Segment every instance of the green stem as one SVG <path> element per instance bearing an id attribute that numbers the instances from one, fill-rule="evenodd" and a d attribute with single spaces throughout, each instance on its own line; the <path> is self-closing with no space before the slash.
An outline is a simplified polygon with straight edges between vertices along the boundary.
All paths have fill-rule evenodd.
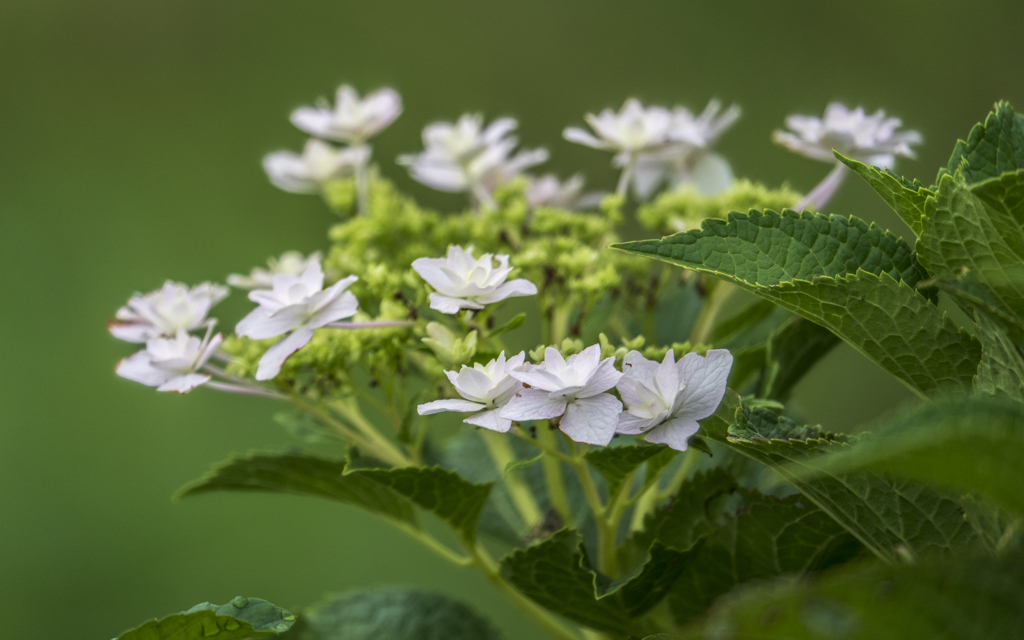
<path id="1" fill-rule="evenodd" d="M 739 289 L 727 281 L 715 281 L 706 298 L 700 314 L 690 336 L 690 342 L 694 345 L 706 343 L 710 337 L 718 314 L 729 297 Z"/>
<path id="2" fill-rule="evenodd" d="M 691 448 L 687 450 L 682 462 L 665 489 L 659 489 L 657 482 L 651 484 L 649 488 L 642 494 L 634 510 L 630 526 L 630 531 L 639 531 L 643 529 L 645 517 L 663 500 L 677 493 L 686 479 L 699 457 L 699 451 Z"/>
<path id="3" fill-rule="evenodd" d="M 517 459 L 505 434 L 487 430 L 481 430 L 480 434 L 488 448 L 499 474 L 503 476 L 505 485 L 515 506 L 527 527 L 531 527 L 541 519 L 541 513 L 533 494 L 530 490 L 515 473 L 504 475 L 505 468 Z"/>
<path id="4" fill-rule="evenodd" d="M 462 555 L 454 551 L 423 530 L 405 524 L 393 523 L 396 527 L 422 544 L 443 558 L 459 566 L 469 566 L 473 565 L 473 561 L 471 557 Z"/>
<path id="5" fill-rule="evenodd" d="M 354 427 L 360 432 L 362 436 L 372 444 L 371 452 L 377 457 L 384 461 L 397 467 L 407 466 L 411 465 L 411 461 L 394 444 L 379 433 L 366 419 L 359 410 L 357 406 L 351 405 L 341 399 L 332 403 L 332 407 L 337 411 Z"/>
<path id="6" fill-rule="evenodd" d="M 369 451 L 374 451 L 373 445 L 360 434 L 358 432 L 350 430 L 348 426 L 335 419 L 329 414 L 318 407 L 305 401 L 297 396 L 292 395 L 288 397 L 292 403 L 297 407 L 325 425 L 328 426 L 344 439 L 352 443 Z"/>
<path id="7" fill-rule="evenodd" d="M 573 305 L 569 304 L 563 302 L 555 307 L 552 319 L 551 336 L 551 342 L 557 349 L 568 333 L 570 316 L 573 310 Z"/>
<path id="8" fill-rule="evenodd" d="M 676 471 L 666 488 L 658 492 L 658 500 L 660 500 L 675 495 L 680 489 L 694 466 L 698 460 L 700 453 L 697 449 L 691 448 L 686 451 L 680 467 Z"/>
<path id="9" fill-rule="evenodd" d="M 579 455 L 573 458 L 572 465 L 577 474 L 584 492 L 584 495 L 593 514 L 598 528 L 598 567 L 606 575 L 611 577 L 615 575 L 617 561 L 616 550 L 616 531 L 609 519 L 609 509 L 605 506 L 595 483 L 588 464 L 583 455 L 586 449 L 584 445 L 580 450 Z"/>
<path id="10" fill-rule="evenodd" d="M 572 514 L 568 499 L 561 467 L 560 459 L 553 455 L 545 455 L 542 460 L 542 464 L 551 504 L 561 518 L 564 524 L 568 526 L 572 524 Z M 558 453 L 555 433 L 546 422 L 539 422 L 537 426 L 537 438 L 541 448 L 549 452 L 553 451 Z"/>

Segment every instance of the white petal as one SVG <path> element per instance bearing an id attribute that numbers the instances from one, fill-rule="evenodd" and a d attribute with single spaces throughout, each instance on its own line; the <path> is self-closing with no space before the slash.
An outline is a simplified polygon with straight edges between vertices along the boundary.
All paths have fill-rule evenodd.
<path id="1" fill-rule="evenodd" d="M 653 420 L 642 418 L 634 415 L 626 411 L 619 414 L 618 423 L 616 429 L 616 433 L 634 435 L 642 433 L 651 428 Z"/>
<path id="2" fill-rule="evenodd" d="M 601 394 L 588 398 L 579 398 L 569 403 L 560 422 L 560 429 L 574 441 L 584 443 L 605 446 L 610 442 L 615 433 L 622 407 L 621 402 L 610 394 Z"/>
<path id="3" fill-rule="evenodd" d="M 152 338 L 163 334 L 159 329 L 147 323 L 127 322 L 121 322 L 113 321 L 108 324 L 108 330 L 115 338 L 132 343 L 143 343 Z"/>
<path id="4" fill-rule="evenodd" d="M 648 380 L 654 378 L 659 363 L 644 358 L 640 352 L 634 350 L 627 353 L 623 361 L 623 376 L 617 384 L 617 390 L 629 408 L 643 404 L 636 392 L 636 380 Z"/>
<path id="5" fill-rule="evenodd" d="M 418 415 L 431 415 L 443 412 L 475 412 L 485 408 L 485 405 L 464 400 L 452 399 L 444 399 L 422 404 L 417 407 Z"/>
<path id="6" fill-rule="evenodd" d="M 500 412 L 500 417 L 515 421 L 549 419 L 562 415 L 566 407 L 566 399 L 557 397 L 553 398 L 549 393 L 540 389 L 525 389 L 515 395 Z"/>
<path id="7" fill-rule="evenodd" d="M 441 291 L 449 291 L 453 283 L 448 275 L 449 272 L 442 270 L 446 263 L 446 259 L 434 258 L 418 258 L 412 262 L 412 267 L 420 277 L 436 290 Z"/>
<path id="8" fill-rule="evenodd" d="M 734 175 L 730 165 L 726 159 L 720 155 L 713 153 L 705 153 L 691 170 L 691 178 L 700 193 L 706 196 L 717 195 L 729 189 L 734 179 Z"/>
<path id="9" fill-rule="evenodd" d="M 308 343 L 314 335 L 314 331 L 305 327 L 300 327 L 270 347 L 260 360 L 255 378 L 260 381 L 269 380 L 277 376 L 285 360 Z"/>
<path id="10" fill-rule="evenodd" d="M 174 392 L 184 394 L 198 386 L 207 382 L 211 379 L 211 376 L 204 374 L 191 373 L 182 376 L 174 377 L 158 387 L 156 391 L 165 392 Z"/>
<path id="11" fill-rule="evenodd" d="M 565 140 L 597 149 L 605 150 L 610 147 L 605 143 L 584 130 L 576 127 L 568 127 L 563 132 L 563 137 Z"/>
<path id="12" fill-rule="evenodd" d="M 446 314 L 457 314 L 459 310 L 464 308 L 477 310 L 483 308 L 483 305 L 467 300 L 443 295 L 435 292 L 430 294 L 429 298 L 430 302 L 430 308 Z"/>
<path id="13" fill-rule="evenodd" d="M 700 425 L 694 420 L 686 418 L 673 418 L 651 430 L 645 437 L 648 442 L 667 445 L 671 448 L 680 451 L 687 451 L 688 439 L 699 430 Z"/>
<path id="14" fill-rule="evenodd" d="M 318 328 L 330 323 L 355 315 L 359 306 L 358 301 L 354 295 L 350 292 L 344 291 L 332 302 L 320 309 L 316 314 L 309 318 L 306 324 L 311 328 Z"/>
<path id="15" fill-rule="evenodd" d="M 510 371 L 508 374 L 523 383 L 548 392 L 555 392 L 564 389 L 566 385 L 560 378 L 550 372 L 539 366 L 538 366 L 519 371 Z"/>
<path id="16" fill-rule="evenodd" d="M 578 397 L 587 398 L 598 394 L 603 393 L 616 386 L 623 374 L 615 369 L 615 357 L 610 357 L 600 362 L 597 369 L 588 381 L 584 388 L 578 395 Z"/>
<path id="17" fill-rule="evenodd" d="M 121 360 L 115 370 L 118 375 L 127 379 L 141 383 L 145 385 L 155 387 L 161 385 L 175 374 L 152 367 L 152 357 L 147 351 L 143 350 Z"/>
<path id="18" fill-rule="evenodd" d="M 284 308 L 272 315 L 264 308 L 260 307 L 252 311 L 237 324 L 235 331 L 237 335 L 254 339 L 266 339 L 279 336 L 294 329 L 303 322 L 305 308 L 302 304 Z"/>
<path id="19" fill-rule="evenodd" d="M 500 301 L 510 297 L 516 297 L 536 295 L 538 291 L 536 285 L 525 279 L 516 279 L 502 284 L 496 288 L 493 292 L 476 296 L 476 300 L 483 304 L 488 304 Z"/>
<path id="20" fill-rule="evenodd" d="M 493 409 L 495 410 L 486 411 L 473 415 L 464 419 L 463 422 L 498 432 L 505 433 L 511 428 L 512 420 L 500 417 L 500 409 Z"/>
<path id="21" fill-rule="evenodd" d="M 673 418 L 685 418 L 693 420 L 701 420 L 713 414 L 721 402 L 725 392 L 729 373 L 733 362 L 733 357 L 727 349 L 708 350 L 706 357 L 702 357 L 695 353 L 689 353 L 677 362 L 680 379 L 686 385 L 677 398 L 678 410 L 674 413 Z"/>

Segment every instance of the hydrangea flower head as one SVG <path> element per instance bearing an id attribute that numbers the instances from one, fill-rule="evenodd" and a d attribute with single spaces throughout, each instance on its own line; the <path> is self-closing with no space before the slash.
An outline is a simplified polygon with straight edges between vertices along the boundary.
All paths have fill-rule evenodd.
<path id="1" fill-rule="evenodd" d="M 563 136 L 566 140 L 594 148 L 619 152 L 635 153 L 659 147 L 668 142 L 672 126 L 672 115 L 669 110 L 659 106 L 645 107 L 637 99 L 628 99 L 617 113 L 607 108 L 598 114 L 588 114 L 584 117 L 596 136 L 580 128 L 572 127 L 564 129 Z"/>
<path id="2" fill-rule="evenodd" d="M 174 336 L 180 328 L 190 332 L 206 324 L 209 310 L 228 295 L 229 291 L 226 287 L 217 284 L 203 283 L 191 288 L 183 284 L 167 280 L 161 289 L 147 294 L 137 294 L 128 300 L 127 304 L 118 310 L 113 321 L 108 324 L 109 332 L 119 339 L 134 343 L 144 343 L 148 340 L 159 337 Z"/>
<path id="3" fill-rule="evenodd" d="M 525 388 L 514 396 L 500 413 L 502 418 L 516 421 L 549 419 L 561 416 L 560 428 L 568 437 L 578 442 L 606 446 L 615 434 L 619 414 L 622 410 L 622 403 L 607 391 L 615 386 L 622 374 L 614 368 L 615 357 L 600 360 L 600 345 L 593 345 L 565 360 L 558 350 L 549 346 L 545 351 L 545 360 L 537 365 L 520 367 L 509 374 L 524 384 Z"/>
<path id="4" fill-rule="evenodd" d="M 384 88 L 371 93 L 361 98 L 355 89 L 347 85 L 342 85 L 337 91 L 335 105 L 321 104 L 315 107 L 305 107 L 295 110 L 291 116 L 291 122 L 299 129 L 318 138 L 347 143 L 358 146 L 390 125 L 402 112 L 402 101 L 400 95 L 392 89 Z"/>
<path id="5" fill-rule="evenodd" d="M 178 329 L 173 338 L 154 338 L 147 341 L 146 348 L 121 361 L 116 368 L 116 373 L 120 376 L 153 387 L 162 392 L 186 393 L 196 387 L 209 381 L 212 376 L 198 372 L 218 349 L 223 340 L 223 334 L 210 335 L 210 330 L 204 339 L 190 335 L 185 329 Z"/>
<path id="6" fill-rule="evenodd" d="M 318 193 L 328 180 L 352 174 L 369 159 L 369 150 L 366 146 L 338 148 L 316 139 L 309 139 L 306 144 L 301 155 L 286 151 L 273 152 L 263 159 L 263 166 L 272 184 L 285 191 L 302 194 Z"/>
<path id="7" fill-rule="evenodd" d="M 445 371 L 446 375 L 456 390 L 464 399 L 439 400 L 419 405 L 418 410 L 419 415 L 429 415 L 447 411 L 475 414 L 463 420 L 467 423 L 504 433 L 510 429 L 512 421 L 500 416 L 500 411 L 516 393 L 523 389 L 522 383 L 509 374 L 523 365 L 525 353 L 521 352 L 507 361 L 503 350 L 498 357 L 484 365 L 477 363 L 471 367 L 463 366 L 459 372 Z"/>
<path id="8" fill-rule="evenodd" d="M 542 207 L 549 207 L 570 210 L 578 210 L 597 206 L 607 194 L 597 192 L 583 193 L 585 182 L 584 177 L 580 174 L 575 174 L 564 181 L 560 181 L 556 175 L 546 174 L 538 177 L 527 176 L 528 185 L 525 195 L 527 203 L 531 209 Z"/>
<path id="9" fill-rule="evenodd" d="M 473 247 L 465 249 L 454 244 L 449 249 L 445 258 L 419 258 L 412 263 L 413 269 L 437 291 L 430 294 L 430 307 L 445 314 L 455 314 L 461 309 L 482 310 L 485 305 L 495 303 L 510 297 L 536 295 L 537 287 L 526 279 L 505 280 L 514 268 L 508 265 L 509 255 L 484 254 L 478 259 L 473 257 Z"/>
<path id="10" fill-rule="evenodd" d="M 283 254 L 278 258 L 271 258 L 268 262 L 268 269 L 254 268 L 248 276 L 233 274 L 228 276 L 227 283 L 232 286 L 243 289 L 273 289 L 273 277 L 280 274 L 297 275 L 301 274 L 314 262 L 320 263 L 321 256 L 319 252 L 315 252 L 306 257 L 297 251 L 290 251 Z"/>
<path id="11" fill-rule="evenodd" d="M 676 450 L 686 451 L 689 438 L 700 429 L 697 421 L 713 415 L 724 395 L 733 357 L 727 350 L 709 350 L 705 357 L 693 352 L 676 362 L 674 358 L 674 351 L 670 349 L 661 364 L 646 359 L 637 351 L 631 351 L 624 357 L 622 378 L 618 380 L 617 389 L 627 408 L 618 418 L 617 432 L 625 434 L 646 434 L 645 439 L 653 443 L 665 444 Z"/>
<path id="12" fill-rule="evenodd" d="M 851 110 L 842 104 L 834 102 L 828 105 L 822 118 L 800 115 L 790 115 L 785 122 L 790 131 L 776 131 L 773 135 L 774 141 L 789 150 L 813 159 L 831 163 L 836 161 L 832 150 L 865 163 L 882 167 L 893 167 L 896 156 L 914 157 L 911 145 L 920 143 L 922 138 L 919 132 L 911 130 L 898 131 L 903 122 L 897 118 L 886 117 L 882 109 L 868 116 L 861 106 Z"/>

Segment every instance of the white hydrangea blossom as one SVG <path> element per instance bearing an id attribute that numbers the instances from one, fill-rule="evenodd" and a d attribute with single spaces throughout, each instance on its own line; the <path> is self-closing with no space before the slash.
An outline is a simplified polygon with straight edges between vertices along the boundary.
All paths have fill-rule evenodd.
<path id="1" fill-rule="evenodd" d="M 478 259 L 473 257 L 473 247 L 465 249 L 453 244 L 449 249 L 445 258 L 419 258 L 412 263 L 413 269 L 437 291 L 430 294 L 430 308 L 446 314 L 455 314 L 461 309 L 482 310 L 485 305 L 495 303 L 510 297 L 536 295 L 537 287 L 526 279 L 505 280 L 514 268 L 508 265 L 509 255 L 484 254 Z"/>
<path id="2" fill-rule="evenodd" d="M 173 338 L 158 337 L 146 341 L 146 348 L 121 361 L 116 368 L 116 373 L 120 376 L 153 387 L 162 392 L 186 393 L 198 386 L 210 381 L 211 375 L 199 372 L 219 347 L 223 340 L 223 334 L 211 335 L 213 326 L 203 339 L 191 335 L 183 328 L 178 329 Z"/>
<path id="3" fill-rule="evenodd" d="M 228 276 L 227 283 L 232 286 L 243 289 L 272 289 L 274 276 L 281 274 L 296 275 L 303 273 L 312 263 L 321 261 L 321 256 L 320 252 L 315 252 L 306 257 L 298 251 L 289 251 L 276 258 L 269 259 L 267 269 L 257 267 L 252 270 L 249 275 L 232 274 Z"/>
<path id="4" fill-rule="evenodd" d="M 205 325 L 210 309 L 228 295 L 229 291 L 226 287 L 211 283 L 203 283 L 191 288 L 184 284 L 168 280 L 161 289 L 147 294 L 137 294 L 130 298 L 126 304 L 116 312 L 115 319 L 108 324 L 109 331 L 115 338 L 134 343 L 144 343 L 148 340 L 159 337 L 173 336 L 181 329 L 192 331 Z"/>
<path id="5" fill-rule="evenodd" d="M 500 411 L 514 395 L 523 389 L 522 383 L 510 375 L 512 371 L 522 366 L 525 359 L 525 353 L 521 352 L 506 361 L 504 350 L 498 357 L 484 365 L 477 363 L 470 367 L 463 365 L 459 372 L 445 371 L 446 375 L 459 394 L 464 400 L 453 399 L 439 400 L 419 405 L 418 410 L 419 415 L 429 415 L 447 411 L 474 414 L 464 419 L 463 422 L 503 433 L 509 431 L 512 421 L 500 416 Z"/>
<path id="6" fill-rule="evenodd" d="M 700 429 L 697 421 L 713 415 L 724 396 L 733 358 L 728 350 L 709 350 L 705 356 L 690 352 L 677 362 L 670 348 L 661 364 L 644 358 L 638 351 L 630 351 L 624 358 L 623 366 L 624 374 L 618 381 L 617 388 L 627 408 L 618 418 L 617 432 L 625 434 L 646 434 L 645 439 L 653 443 L 665 444 L 676 450 L 686 451 L 689 438 Z"/>
<path id="7" fill-rule="evenodd" d="M 568 127 L 563 132 L 563 136 L 566 140 L 597 149 L 633 154 L 660 147 L 668 142 L 672 124 L 672 115 L 669 110 L 659 106 L 645 107 L 637 99 L 628 99 L 617 113 L 608 108 L 596 115 L 587 113 L 584 118 L 597 136 L 577 127 Z"/>
<path id="8" fill-rule="evenodd" d="M 236 325 L 236 334 L 258 340 L 286 336 L 270 347 L 260 360 L 256 375 L 256 380 L 268 380 L 277 376 L 285 360 L 308 343 L 312 338 L 316 329 L 356 313 L 358 309 L 358 302 L 354 295 L 346 290 L 358 277 L 350 275 L 324 290 L 324 275 L 319 261 L 313 261 L 301 275 L 279 274 L 274 276 L 272 290 L 259 289 L 249 292 L 249 298 L 259 305 Z"/>
<path id="9" fill-rule="evenodd" d="M 537 365 L 526 365 L 509 373 L 526 387 L 512 398 L 500 413 L 501 418 L 517 421 L 549 419 L 561 416 L 560 429 L 574 441 L 598 445 L 607 445 L 615 434 L 619 414 L 622 410 L 622 403 L 606 391 L 614 387 L 622 375 L 614 366 L 615 357 L 600 360 L 600 345 L 594 345 L 565 360 L 557 349 L 549 347 L 545 350 L 545 361 Z"/>
<path id="10" fill-rule="evenodd" d="M 335 103 L 332 107 L 329 103 L 323 102 L 315 107 L 303 107 L 294 111 L 291 116 L 291 122 L 299 129 L 315 137 L 358 146 L 390 125 L 403 111 L 401 96 L 391 88 L 382 88 L 361 98 L 354 88 L 348 85 L 343 85 L 337 90 Z"/>
<path id="11" fill-rule="evenodd" d="M 327 180 L 355 174 L 369 159 L 369 148 L 365 146 L 338 148 L 316 139 L 309 139 L 306 144 L 301 155 L 286 151 L 280 151 L 269 154 L 263 159 L 263 167 L 272 184 L 285 191 L 301 194 L 319 193 Z"/>
<path id="12" fill-rule="evenodd" d="M 832 197 L 849 172 L 847 167 L 835 159 L 833 149 L 843 155 L 867 164 L 887 168 L 893 168 L 897 156 L 915 157 L 911 146 L 922 141 L 920 133 L 913 130 L 898 131 L 903 122 L 897 118 L 887 117 L 882 109 L 868 116 L 861 106 L 851 110 L 841 103 L 833 102 L 828 105 L 822 118 L 800 115 L 790 115 L 785 122 L 790 131 L 775 131 L 772 138 L 775 142 L 789 150 L 812 159 L 835 164 L 834 170 L 797 205 L 797 209 L 808 207 L 819 209 Z"/>
<path id="13" fill-rule="evenodd" d="M 526 170 L 549 159 L 546 149 L 522 150 L 512 155 L 518 143 L 518 139 L 510 135 L 518 125 L 512 118 L 500 118 L 484 128 L 482 116 L 465 114 L 455 123 L 439 122 L 426 126 L 423 132 L 424 151 L 398 157 L 398 163 L 407 166 L 414 179 L 430 187 L 447 192 L 469 192 L 483 207 L 494 208 L 493 193 L 496 188 L 510 181 Z"/>

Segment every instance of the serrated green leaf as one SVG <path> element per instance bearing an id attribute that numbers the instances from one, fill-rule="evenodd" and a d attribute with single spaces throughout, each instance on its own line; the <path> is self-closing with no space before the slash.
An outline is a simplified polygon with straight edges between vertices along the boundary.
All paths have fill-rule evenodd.
<path id="1" fill-rule="evenodd" d="M 920 394 L 968 390 L 981 354 L 976 341 L 937 310 L 913 288 L 926 274 L 906 244 L 891 234 L 853 218 L 787 211 L 730 215 L 728 221 L 706 220 L 701 228 L 661 239 L 614 245 L 624 251 L 663 260 L 697 271 L 713 274 L 824 326 Z"/>
<path id="2" fill-rule="evenodd" d="M 607 483 L 609 495 L 617 495 L 627 476 L 648 462 L 648 472 L 645 476 L 645 487 L 656 479 L 657 471 L 668 465 L 678 452 L 665 446 L 635 445 L 608 447 L 590 450 L 585 456 L 587 462 L 600 473 Z M 654 465 L 655 474 L 650 473 L 650 464 Z"/>
<path id="3" fill-rule="evenodd" d="M 407 467 L 395 469 L 368 469 L 349 472 L 345 477 L 361 477 L 377 483 L 412 501 L 416 505 L 436 515 L 447 523 L 461 536 L 470 542 L 475 539 L 477 522 L 491 491 L 493 483 L 473 484 L 461 478 L 457 473 L 437 467 Z"/>
<path id="4" fill-rule="evenodd" d="M 867 182 L 889 206 L 893 209 L 918 237 L 922 230 L 922 219 L 925 214 L 925 202 L 932 192 L 919 183 L 912 183 L 894 174 L 886 169 L 870 166 L 833 151 L 835 156 Z"/>
<path id="5" fill-rule="evenodd" d="M 500 640 L 503 635 L 487 620 L 467 605 L 443 595 L 411 589 L 384 589 L 371 591 L 336 594 L 327 597 L 302 611 L 300 620 L 293 629 L 281 637 L 287 640 Z"/>
<path id="6" fill-rule="evenodd" d="M 977 335 L 982 344 L 983 354 L 974 382 L 974 388 L 977 393 L 997 397 L 1002 396 L 1018 403 L 1024 402 L 1024 360 L 1019 349 L 1009 337 L 1003 325 L 984 312 L 976 311 Z"/>
<path id="7" fill-rule="evenodd" d="M 951 562 L 921 564 L 903 567 L 870 566 L 858 567 L 826 574 L 818 581 L 777 580 L 748 590 L 723 602 L 702 626 L 683 636 L 689 638 L 748 640 L 908 640 L 926 639 L 960 640 L 1017 639 L 1024 637 L 1024 572 L 1020 571 L 1020 557 L 1004 560 L 972 558 Z"/>
<path id="8" fill-rule="evenodd" d="M 767 369 L 761 392 L 762 397 L 786 401 L 793 388 L 819 360 L 829 353 L 839 342 L 839 338 L 827 328 L 800 317 L 794 317 L 771 335 L 766 350 Z"/>
<path id="9" fill-rule="evenodd" d="M 728 393 L 716 414 L 700 422 L 704 436 L 762 463 L 775 471 L 799 490 L 801 494 L 844 527 L 878 557 L 893 564 L 901 562 L 899 549 L 905 549 L 917 556 L 967 553 L 976 547 L 977 536 L 963 518 L 957 496 L 916 483 L 872 472 L 825 474 L 809 477 L 795 473 L 800 466 L 850 446 L 850 438 L 824 432 L 817 428 L 801 427 L 766 410 L 744 411 L 734 393 Z"/>
<path id="10" fill-rule="evenodd" d="M 275 635 L 286 631 L 292 627 L 295 617 L 292 613 L 259 599 L 239 597 L 225 605 L 200 604 L 185 612 L 149 621 L 134 629 L 124 632 L 115 640 L 199 640 L 214 636 L 221 640 L 238 640 Z"/>
<path id="11" fill-rule="evenodd" d="M 177 493 L 176 499 L 217 491 L 248 491 L 292 494 L 320 497 L 363 508 L 382 516 L 412 526 L 418 526 L 415 514 L 409 502 L 376 481 L 365 476 L 366 470 L 343 475 L 347 461 L 327 459 L 308 454 L 251 454 L 232 458 L 211 470 L 208 475 L 184 487 Z"/>
<path id="12" fill-rule="evenodd" d="M 644 614 L 664 599 L 668 594 L 672 586 L 687 568 L 689 561 L 688 555 L 666 547 L 658 543 L 654 543 L 642 563 L 626 577 L 615 581 L 608 580 L 599 574 L 595 576 L 595 588 L 599 602 L 614 601 L 616 606 L 621 606 L 629 617 L 635 618 Z"/>
<path id="13" fill-rule="evenodd" d="M 1018 404 L 996 402 L 986 398 L 964 398 L 924 404 L 894 419 L 875 433 L 862 435 L 853 448 L 811 461 L 805 461 L 798 470 L 791 470 L 795 475 L 820 473 L 837 474 L 862 470 L 890 474 L 937 486 L 980 494 L 1018 514 L 1024 515 L 1024 483 L 1020 482 L 1021 462 L 1024 458 L 1024 414 Z"/>
<path id="14" fill-rule="evenodd" d="M 968 185 L 998 176 L 1008 171 L 1016 171 L 1024 168 L 1024 116 L 1016 114 L 1008 102 L 998 102 L 983 122 L 973 127 L 966 141 L 958 141 L 946 168 L 940 169 L 937 182 L 961 168 Z"/>

